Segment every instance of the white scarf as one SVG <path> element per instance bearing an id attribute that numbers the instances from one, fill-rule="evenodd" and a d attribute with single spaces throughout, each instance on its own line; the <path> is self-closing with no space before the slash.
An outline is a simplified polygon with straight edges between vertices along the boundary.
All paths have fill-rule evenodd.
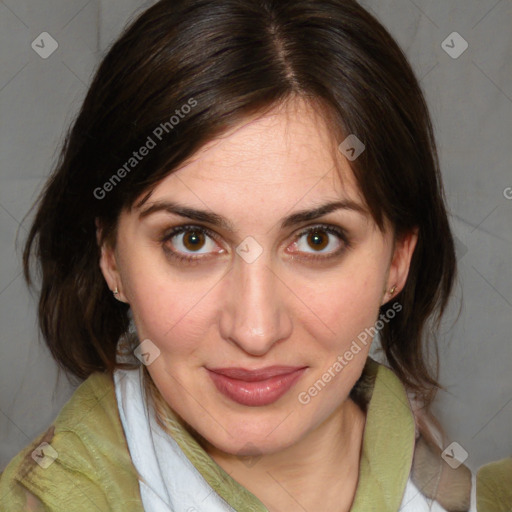
<path id="1" fill-rule="evenodd" d="M 141 366 L 139 370 L 118 370 L 114 372 L 115 389 L 119 412 L 133 464 L 144 481 L 139 480 L 140 493 L 145 512 L 236 512 L 209 485 L 170 435 L 165 432 L 156 421 L 154 411 L 150 411 L 143 391 Z"/>
<path id="2" fill-rule="evenodd" d="M 139 479 L 140 494 L 145 512 L 237 512 L 213 490 L 170 435 L 165 432 L 158 424 L 153 410 L 148 407 L 143 390 L 142 367 L 135 370 L 115 370 L 114 375 L 115 389 L 119 412 L 130 454 L 134 466 L 144 481 Z M 447 512 L 435 502 L 431 504 L 418 490 L 409 477 L 405 491 L 400 512 Z M 472 506 L 470 512 L 476 512 L 474 491 L 475 483 L 473 475 Z"/>

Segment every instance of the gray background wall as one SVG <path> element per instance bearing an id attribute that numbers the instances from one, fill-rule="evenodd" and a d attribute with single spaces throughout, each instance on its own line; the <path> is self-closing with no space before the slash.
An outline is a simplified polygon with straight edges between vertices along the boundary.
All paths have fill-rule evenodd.
<path id="1" fill-rule="evenodd" d="M 512 0 L 366 0 L 361 3 L 380 19 L 407 53 L 426 93 L 436 130 L 452 225 L 457 238 L 460 280 L 455 297 L 464 299 L 459 321 L 453 326 L 458 304 L 454 301 L 444 324 L 441 346 L 441 383 L 447 388 L 436 399 L 435 410 L 452 441 L 456 441 L 470 453 L 466 463 L 472 470 L 489 461 L 512 455 L 512 320 L 512 235 L 512 181 L 511 162 L 512 106 L 511 54 L 512 48 Z M 47 428 L 74 389 L 64 376 L 57 380 L 57 368 L 36 335 L 35 300 L 27 291 L 21 275 L 20 255 L 14 244 L 17 231 L 23 241 L 30 218 L 21 223 L 42 186 L 54 162 L 64 132 L 79 107 L 96 65 L 128 19 L 152 3 L 130 0 L 0 0 L 0 452 L 0 471 L 19 450 Z M 43 32 L 48 32 L 58 43 L 58 48 L 47 60 L 40 57 L 30 45 Z M 455 30 L 468 42 L 468 49 L 454 59 L 440 45 Z M 463 47 L 452 36 L 445 44 L 453 54 Z"/>

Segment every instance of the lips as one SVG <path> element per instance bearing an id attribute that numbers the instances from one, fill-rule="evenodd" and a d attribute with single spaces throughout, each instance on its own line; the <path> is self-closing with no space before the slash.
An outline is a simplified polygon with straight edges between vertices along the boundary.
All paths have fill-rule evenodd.
<path id="1" fill-rule="evenodd" d="M 289 374 L 305 367 L 295 366 L 297 367 L 287 366 L 272 366 L 254 370 L 247 370 L 243 368 L 236 367 L 224 368 L 213 368 L 209 370 L 215 373 L 223 375 L 230 378 L 247 382 L 253 382 L 260 381 L 274 377 Z"/>
<path id="2" fill-rule="evenodd" d="M 264 368 L 251 370 L 236 367 L 207 369 L 210 376 L 218 391 L 230 399 L 240 404 L 248 406 L 263 406 L 275 402 L 289 390 L 303 374 L 307 367 L 291 366 L 272 366 Z"/>

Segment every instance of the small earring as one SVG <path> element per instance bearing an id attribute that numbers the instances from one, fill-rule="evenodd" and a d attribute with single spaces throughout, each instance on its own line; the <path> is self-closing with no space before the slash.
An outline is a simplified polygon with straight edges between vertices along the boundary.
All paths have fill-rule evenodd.
<path id="1" fill-rule="evenodd" d="M 392 295 L 393 295 L 397 287 L 395 284 L 389 291 L 389 294 Z"/>
<path id="2" fill-rule="evenodd" d="M 114 297 L 117 299 L 118 299 L 118 296 L 119 292 L 117 286 L 113 292 Z"/>

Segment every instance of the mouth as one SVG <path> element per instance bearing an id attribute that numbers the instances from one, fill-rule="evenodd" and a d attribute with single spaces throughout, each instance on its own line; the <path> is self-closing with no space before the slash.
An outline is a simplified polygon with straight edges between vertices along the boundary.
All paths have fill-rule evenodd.
<path id="1" fill-rule="evenodd" d="M 208 373 L 218 391 L 231 400 L 242 405 L 251 406 L 264 406 L 273 403 L 287 393 L 306 371 L 307 367 L 273 366 L 255 370 L 249 370 L 242 368 L 207 368 Z"/>

